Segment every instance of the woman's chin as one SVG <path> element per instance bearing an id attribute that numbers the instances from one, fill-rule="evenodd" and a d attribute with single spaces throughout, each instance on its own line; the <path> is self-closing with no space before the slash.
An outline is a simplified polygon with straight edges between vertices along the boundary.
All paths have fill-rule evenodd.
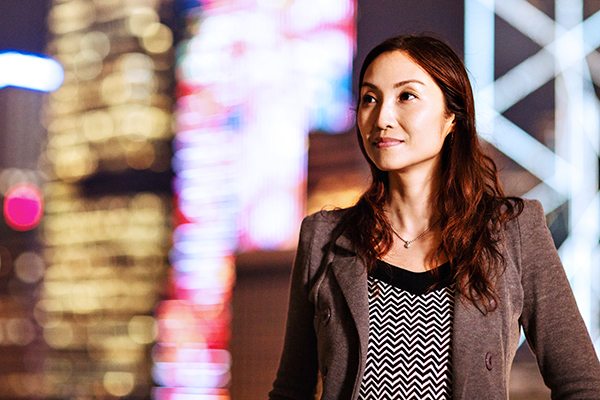
<path id="1" fill-rule="evenodd" d="M 404 163 L 395 162 L 391 162 L 379 161 L 381 162 L 374 161 L 374 162 L 378 169 L 385 172 L 389 172 L 400 171 L 406 168 L 407 165 Z"/>

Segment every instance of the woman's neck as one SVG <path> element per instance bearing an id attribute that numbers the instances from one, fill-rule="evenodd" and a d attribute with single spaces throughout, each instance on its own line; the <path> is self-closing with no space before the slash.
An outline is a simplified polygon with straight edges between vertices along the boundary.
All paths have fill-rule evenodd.
<path id="1" fill-rule="evenodd" d="M 390 222 L 395 229 L 401 231 L 408 236 L 417 235 L 435 223 L 438 216 L 434 206 L 439 177 L 432 176 L 432 174 L 419 174 L 415 173 L 409 174 L 396 173 L 390 172 L 389 177 L 389 191 L 387 207 L 386 208 Z"/>

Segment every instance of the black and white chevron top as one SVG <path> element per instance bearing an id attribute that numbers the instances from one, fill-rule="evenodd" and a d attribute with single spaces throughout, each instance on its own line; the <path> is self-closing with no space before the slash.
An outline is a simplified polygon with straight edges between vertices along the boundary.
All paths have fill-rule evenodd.
<path id="1" fill-rule="evenodd" d="M 437 276 L 429 272 L 416 273 L 379 261 L 376 269 L 369 274 L 368 282 L 369 314 L 369 337 L 365 371 L 362 379 L 359 400 L 404 400 L 451 399 L 452 376 L 451 371 L 451 342 L 454 296 L 454 287 L 451 283 L 449 262 L 437 268 Z"/>

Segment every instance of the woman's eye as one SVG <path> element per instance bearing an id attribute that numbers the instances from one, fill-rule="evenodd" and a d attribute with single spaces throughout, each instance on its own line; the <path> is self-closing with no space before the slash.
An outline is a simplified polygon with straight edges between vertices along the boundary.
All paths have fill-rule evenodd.
<path id="1" fill-rule="evenodd" d="M 377 100 L 372 96 L 367 94 L 362 96 L 362 103 L 365 104 L 370 104 L 375 102 Z"/>
<path id="2" fill-rule="evenodd" d="M 407 92 L 404 92 L 400 94 L 399 99 L 402 101 L 408 101 L 413 99 L 417 97 L 411 93 Z"/>

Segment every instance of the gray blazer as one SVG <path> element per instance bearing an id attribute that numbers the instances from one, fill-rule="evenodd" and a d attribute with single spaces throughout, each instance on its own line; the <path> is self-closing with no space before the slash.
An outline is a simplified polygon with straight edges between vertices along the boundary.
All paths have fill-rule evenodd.
<path id="1" fill-rule="evenodd" d="M 501 247 L 506 260 L 506 270 L 497 283 L 500 303 L 495 311 L 484 315 L 471 304 L 457 295 L 454 313 L 452 348 L 453 398 L 465 400 L 508 400 L 508 383 L 512 362 L 519 343 L 519 328 L 523 328 L 530 346 L 535 353 L 545 384 L 551 389 L 552 399 L 600 400 L 600 365 L 581 317 L 545 221 L 543 210 L 539 202 L 526 200 L 523 213 L 508 224 L 502 236 Z M 269 399 L 314 399 L 319 374 L 322 380 L 322 400 L 356 399 L 365 366 L 369 326 L 367 279 L 364 265 L 356 255 L 348 238 L 342 235 L 330 243 L 332 231 L 344 210 L 316 213 L 303 220 L 292 276 L 289 307 L 284 346 L 279 369 Z"/>

